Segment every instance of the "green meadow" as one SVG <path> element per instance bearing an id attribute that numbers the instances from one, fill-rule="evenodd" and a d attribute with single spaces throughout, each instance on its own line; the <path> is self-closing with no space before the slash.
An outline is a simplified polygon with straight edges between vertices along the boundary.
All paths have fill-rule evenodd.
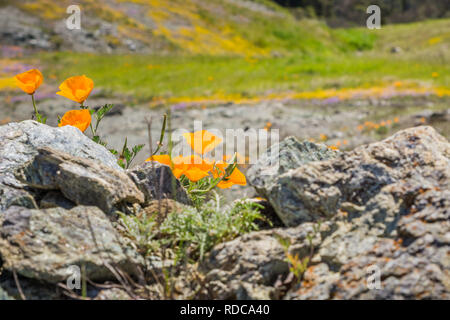
<path id="1" fill-rule="evenodd" d="M 310 41 L 309 37 L 293 50 L 262 56 L 205 55 L 182 53 L 173 53 L 161 55 L 101 54 L 58 52 L 41 54 L 37 57 L 44 66 L 44 72 L 59 80 L 77 74 L 85 74 L 94 79 L 97 87 L 101 87 L 109 94 L 133 96 L 137 101 L 144 101 L 154 97 L 182 97 L 211 96 L 219 94 L 237 94 L 250 97 L 272 93 L 291 91 L 300 92 L 315 90 L 380 86 L 398 81 L 403 81 L 427 86 L 448 88 L 450 84 L 450 56 L 448 48 L 450 41 L 450 19 L 386 26 L 380 30 L 356 29 L 329 29 L 326 41 Z M 284 38 L 284 46 L 293 46 L 296 41 L 301 41 L 301 35 L 293 34 L 291 28 L 289 32 L 277 34 L 278 38 Z M 311 28 L 327 28 L 320 24 L 312 24 Z M 271 42 L 265 42 L 264 46 L 269 50 Z"/>

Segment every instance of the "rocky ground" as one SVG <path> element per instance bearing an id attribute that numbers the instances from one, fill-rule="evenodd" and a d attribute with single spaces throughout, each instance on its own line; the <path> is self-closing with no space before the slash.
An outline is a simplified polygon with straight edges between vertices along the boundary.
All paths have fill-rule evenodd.
<path id="1" fill-rule="evenodd" d="M 248 105 L 227 104 L 206 107 L 184 104 L 175 105 L 168 107 L 150 108 L 145 105 L 128 105 L 122 98 L 104 99 L 100 93 L 89 101 L 89 105 L 95 108 L 110 102 L 116 105 L 102 122 L 99 129 L 100 134 L 110 147 L 120 151 L 126 136 L 129 145 L 145 144 L 144 148 L 137 156 L 133 165 L 141 163 L 150 156 L 147 119 L 152 117 L 152 143 L 154 148 L 159 137 L 164 114 L 171 110 L 171 129 L 184 129 L 191 132 L 194 128 L 194 121 L 201 121 L 202 129 L 217 129 L 225 136 L 225 129 L 263 129 L 278 130 L 280 139 L 290 136 L 294 136 L 301 140 L 307 140 L 324 143 L 329 146 L 335 146 L 342 150 L 351 150 L 360 145 L 380 140 L 401 129 L 424 124 L 432 125 L 441 134 L 450 139 L 450 111 L 448 107 L 449 99 L 430 96 L 416 97 L 396 97 L 389 99 L 354 99 L 342 101 L 338 99 L 269 101 Z M 23 99 L 11 101 L 0 105 L 1 123 L 30 119 L 32 115 L 32 108 L 28 97 L 24 95 Z M 52 126 L 56 126 L 58 117 L 63 115 L 68 110 L 75 108 L 72 102 L 60 99 L 42 98 L 39 102 L 39 110 L 48 118 L 47 123 Z M 236 188 L 231 192 L 226 192 L 226 196 L 231 200 L 239 197 L 255 195 L 253 188 Z M 368 122 L 373 124 L 386 123 L 385 130 L 369 129 L 363 125 Z M 249 151 L 258 144 L 250 137 L 247 143 Z M 165 142 L 167 147 L 167 134 Z M 85 134 L 90 134 L 88 129 Z M 393 121 L 397 118 L 398 122 Z"/>
<path id="2" fill-rule="evenodd" d="M 117 211 L 140 218 L 143 211 L 163 211 L 161 202 L 155 207 L 154 201 L 160 197 L 175 198 L 176 208 L 188 208 L 190 204 L 182 187 L 176 183 L 176 192 L 169 186 L 173 180 L 168 167 L 149 163 L 125 170 L 117 166 L 114 156 L 73 127 L 53 128 L 29 120 L 0 126 L 0 258 L 1 263 L 0 298 L 50 299 L 67 297 L 80 298 L 79 293 L 68 290 L 64 282 L 70 275 L 70 266 L 80 265 L 89 280 L 86 298 L 98 299 L 181 298 L 212 299 L 450 299 L 450 142 L 430 126 L 419 126 L 399 131 L 382 141 L 362 145 L 349 151 L 332 150 L 321 144 L 289 138 L 268 150 L 247 172 L 248 183 L 266 200 L 264 212 L 275 222 L 273 227 L 243 235 L 217 245 L 196 263 L 180 266 L 171 259 L 144 255 L 132 245 L 117 223 Z M 173 271 L 173 291 L 169 297 L 157 290 L 165 264 Z M 279 157 L 281 166 L 272 167 L 270 157 Z M 210 112 L 227 112 L 224 107 Z M 199 114 L 210 110 L 198 110 Z"/>

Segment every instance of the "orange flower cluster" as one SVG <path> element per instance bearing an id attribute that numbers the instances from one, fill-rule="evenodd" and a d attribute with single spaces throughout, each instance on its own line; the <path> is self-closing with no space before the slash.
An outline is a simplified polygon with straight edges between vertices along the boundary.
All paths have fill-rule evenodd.
<path id="1" fill-rule="evenodd" d="M 400 118 L 396 117 L 392 120 L 388 120 L 379 122 L 380 123 L 376 123 L 369 121 L 367 121 L 357 127 L 358 131 L 366 131 L 379 130 L 379 129 L 391 127 L 392 125 L 398 123 Z"/>
<path id="2" fill-rule="evenodd" d="M 76 76 L 66 79 L 59 87 L 60 91 L 57 94 L 65 97 L 79 103 L 83 110 L 71 110 L 65 113 L 58 125 L 59 127 L 69 125 L 76 127 L 84 132 L 91 123 L 91 112 L 85 108 L 83 104 L 91 92 L 94 86 L 94 84 L 92 80 L 84 75 L 80 76 Z M 32 97 L 36 115 L 38 115 L 34 99 L 34 94 L 35 92 L 43 82 L 43 75 L 38 69 L 33 69 L 17 75 L 15 77 L 17 86 Z"/>
<path id="3" fill-rule="evenodd" d="M 334 150 L 340 150 L 338 149 L 342 146 L 344 146 L 348 145 L 348 140 L 344 139 L 344 140 L 340 141 L 342 140 L 337 140 L 334 145 L 331 145 L 327 146 L 329 149 Z"/>
<path id="4" fill-rule="evenodd" d="M 211 151 L 221 143 L 222 139 L 218 137 L 206 130 L 197 131 L 192 133 L 187 133 L 183 134 L 183 136 L 191 147 L 195 152 L 202 155 Z"/>
<path id="5" fill-rule="evenodd" d="M 246 185 L 246 179 L 243 173 L 237 167 L 227 176 L 226 169 L 230 164 L 223 161 L 214 161 L 197 155 L 185 156 L 179 156 L 172 158 L 168 155 L 153 155 L 145 161 L 155 161 L 170 166 L 174 175 L 178 179 L 184 176 L 194 183 L 204 178 L 212 176 L 215 179 L 220 178 L 217 187 L 224 189 L 235 185 Z M 192 133 L 187 133 L 183 135 L 187 142 L 195 152 L 203 155 L 213 149 L 222 142 L 222 139 L 205 130 Z"/>

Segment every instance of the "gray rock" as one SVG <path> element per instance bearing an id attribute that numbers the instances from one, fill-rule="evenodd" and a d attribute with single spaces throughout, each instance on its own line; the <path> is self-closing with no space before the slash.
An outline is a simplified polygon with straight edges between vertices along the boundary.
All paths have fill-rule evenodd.
<path id="1" fill-rule="evenodd" d="M 7 186 L 0 183 L 0 212 L 2 212 L 2 209 L 5 209 L 13 205 L 26 207 L 31 209 L 34 208 L 38 208 L 35 200 L 33 196 L 33 193 L 25 190 Z"/>
<path id="2" fill-rule="evenodd" d="M 149 204 L 152 200 L 167 199 L 173 199 L 181 203 L 190 204 L 190 202 L 186 190 L 182 187 L 180 183 L 173 175 L 171 169 L 167 166 L 154 161 L 150 162 L 146 162 L 128 171 L 128 175 L 134 182 L 139 189 L 144 195 L 146 204 Z"/>
<path id="3" fill-rule="evenodd" d="M 65 197 L 77 204 L 97 206 L 107 213 L 111 211 L 114 207 L 124 203 L 140 203 L 144 202 L 144 197 L 131 180 L 123 171 L 115 170 L 101 163 L 78 157 L 71 156 L 70 154 L 58 151 L 48 148 L 37 148 L 38 153 L 31 162 L 18 169 L 16 176 L 20 181 L 34 188 L 48 190 L 60 190 Z"/>
<path id="4" fill-rule="evenodd" d="M 292 136 L 287 138 L 278 144 L 272 146 L 263 154 L 259 157 L 257 162 L 248 170 L 246 174 L 249 184 L 253 186 L 262 196 L 267 197 L 266 190 L 276 179 L 280 175 L 292 169 L 298 168 L 304 164 L 314 161 L 319 161 L 335 157 L 337 152 L 330 149 L 325 146 L 305 141 L 301 142 Z"/>
<path id="5" fill-rule="evenodd" d="M 132 297 L 124 290 L 117 288 L 110 288 L 112 289 L 107 289 L 101 290 L 95 298 L 94 300 L 132 300 Z"/>
<path id="6" fill-rule="evenodd" d="M 57 191 L 48 191 L 41 200 L 38 206 L 42 209 L 55 208 L 60 207 L 69 210 L 76 206 L 77 205 L 73 202 L 64 197 L 64 196 L 61 192 Z"/>
<path id="7" fill-rule="evenodd" d="M 374 187 L 376 179 L 366 184 L 353 199 L 353 203 L 347 202 L 342 204 L 338 213 L 330 219 L 336 222 L 337 230 L 322 242 L 313 261 L 321 267 L 313 266 L 306 272 L 304 280 L 297 288 L 288 294 L 286 298 L 305 299 L 329 298 L 334 299 L 450 299 L 450 246 L 450 144 L 429 127 L 420 127 L 402 131 L 382 142 L 373 144 L 362 149 L 372 155 L 378 155 L 372 159 L 389 164 L 389 173 L 395 182 L 382 186 Z M 379 275 L 379 286 L 369 287 L 369 275 L 373 275 L 375 269 Z M 349 193 L 344 185 L 341 190 L 343 195 Z M 348 188 L 352 190 L 352 184 L 347 184 Z M 368 198 L 364 203 L 359 200 Z"/>
<path id="8" fill-rule="evenodd" d="M 307 210 L 315 220 L 320 219 L 326 221 L 321 223 L 320 232 L 312 232 L 314 223 L 304 222 L 296 227 L 255 232 L 216 246 L 203 264 L 208 282 L 206 286 L 211 298 L 228 299 L 274 298 L 295 299 L 450 299 L 450 293 L 450 157 L 450 143 L 429 127 L 418 127 L 401 131 L 386 140 L 363 147 L 326 161 L 312 162 L 283 174 L 279 178 L 292 179 L 291 184 L 285 184 L 297 198 L 298 210 Z M 285 253 L 278 240 L 279 236 L 290 241 L 290 254 L 298 254 L 299 261 L 311 256 L 309 265 L 300 282 L 286 291 L 288 267 Z M 338 192 L 333 200 L 334 206 L 325 206 L 330 187 L 335 187 Z M 374 269 L 379 275 L 379 287 L 375 281 Z M 312 251 L 308 239 L 308 234 L 312 235 Z"/>
<path id="9" fill-rule="evenodd" d="M 32 194 L 22 188 L 26 186 L 17 180 L 14 175 L 15 170 L 32 160 L 37 153 L 38 147 L 50 147 L 56 150 L 62 151 L 78 157 L 94 160 L 116 170 L 123 170 L 117 164 L 114 156 L 102 146 L 94 142 L 74 127 L 68 126 L 54 128 L 30 120 L 17 123 L 10 123 L 6 125 L 0 126 L 0 212 L 7 209 L 10 205 L 19 205 L 31 208 L 37 206 L 34 202 Z"/>
<path id="10" fill-rule="evenodd" d="M 384 186 L 390 185 L 409 177 L 416 177 L 420 181 L 429 178 L 428 184 L 435 184 L 442 178 L 437 174 L 442 171 L 447 175 L 449 170 L 448 147 L 448 142 L 431 127 L 417 127 L 410 129 L 404 130 L 383 141 L 360 147 L 350 152 L 341 153 L 337 158 L 322 161 L 310 162 L 296 169 L 290 170 L 276 178 L 274 182 L 264 188 L 264 193 L 282 221 L 288 226 L 293 226 L 306 221 L 315 221 L 321 218 L 330 218 L 337 213 L 343 204 L 348 203 L 352 206 L 363 206 L 371 199 L 377 195 Z"/>
<path id="11" fill-rule="evenodd" d="M 47 50 L 52 49 L 55 47 L 52 43 L 49 35 L 44 32 L 39 28 L 35 27 L 41 23 L 37 17 L 29 15 L 18 9 L 10 6 L 4 7 L 0 8 L 0 41 L 4 44 L 14 45 L 22 47 L 29 47 Z"/>
<path id="12" fill-rule="evenodd" d="M 136 274 L 137 266 L 142 265 L 142 258 L 133 250 L 129 248 L 122 248 L 122 239 L 117 233 L 104 213 L 96 207 L 79 206 L 69 210 L 58 208 L 40 210 L 11 206 L 0 218 L 0 255 L 5 269 L 10 271 L 14 270 L 22 276 L 52 283 L 66 280 L 72 274 L 68 267 L 74 265 L 80 267 L 85 264 L 87 278 L 94 280 L 115 279 L 108 266 L 114 266 L 130 274 Z"/>
<path id="13" fill-rule="evenodd" d="M 312 247 L 318 246 L 334 229 L 334 225 L 327 223 L 322 224 L 318 232 L 313 229 L 320 226 L 310 223 L 306 223 L 298 227 L 285 229 L 275 229 L 250 233 L 242 236 L 232 241 L 221 244 L 214 248 L 202 265 L 202 269 L 206 274 L 206 288 L 212 299 L 280 299 L 282 292 L 275 284 L 277 280 L 284 279 L 290 271 L 286 258 L 285 249 L 279 239 L 283 239 L 292 244 L 289 248 L 289 252 L 294 255 L 298 254 L 302 258 L 309 256 L 311 249 L 308 236 L 312 237 Z"/>
<path id="14" fill-rule="evenodd" d="M 13 298 L 6 293 L 8 292 L 5 292 L 0 286 L 0 301 L 3 300 L 13 300 Z"/>
<path id="15" fill-rule="evenodd" d="M 17 283 L 20 285 L 20 288 L 26 300 L 50 300 L 61 299 L 66 296 L 62 296 L 60 291 L 55 284 L 45 283 L 41 281 L 24 277 L 17 274 L 17 280 L 19 281 L 16 282 L 12 273 L 4 270 L 0 277 L 0 288 L 3 288 L 4 292 L 7 293 L 10 299 L 23 300 L 20 292 L 18 289 Z"/>

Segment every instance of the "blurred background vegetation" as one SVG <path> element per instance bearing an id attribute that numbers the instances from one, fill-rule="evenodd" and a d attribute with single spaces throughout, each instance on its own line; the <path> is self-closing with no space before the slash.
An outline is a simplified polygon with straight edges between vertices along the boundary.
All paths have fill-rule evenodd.
<path id="1" fill-rule="evenodd" d="M 393 23 L 401 23 L 419 21 L 427 19 L 444 18 L 448 18 L 450 2 L 446 0 L 432 0 L 430 1 L 416 0 L 327 0 L 274 0 L 280 5 L 290 8 L 294 15 L 299 18 L 322 18 L 326 20 L 328 25 L 335 27 L 340 27 L 359 26 L 365 24 L 365 15 L 367 7 L 374 4 L 380 7 L 383 14 L 382 19 L 382 24 Z"/>
<path id="2" fill-rule="evenodd" d="M 449 81 L 449 61 L 450 25 L 448 0 L 421 1 L 417 0 L 316 0 L 80 0 L 82 30 L 69 30 L 65 27 L 66 9 L 73 1 L 31 0 L 0 0 L 0 42 L 3 60 L 0 64 L 0 89 L 12 89 L 11 75 L 29 65 L 40 66 L 46 75 L 46 83 L 54 86 L 64 78 L 76 74 L 86 74 L 95 79 L 96 87 L 109 94 L 130 96 L 138 102 L 153 101 L 157 106 L 160 102 L 201 101 L 209 100 L 238 102 L 268 96 L 282 98 L 297 93 L 307 92 L 306 97 L 317 98 L 329 98 L 331 90 L 354 88 L 382 88 L 388 86 L 446 94 Z M 366 9 L 369 4 L 378 4 L 382 10 L 382 30 L 370 30 L 365 27 Z"/>

